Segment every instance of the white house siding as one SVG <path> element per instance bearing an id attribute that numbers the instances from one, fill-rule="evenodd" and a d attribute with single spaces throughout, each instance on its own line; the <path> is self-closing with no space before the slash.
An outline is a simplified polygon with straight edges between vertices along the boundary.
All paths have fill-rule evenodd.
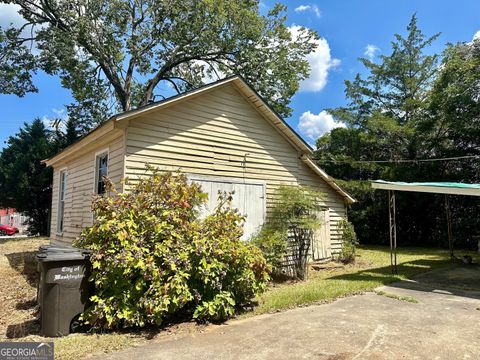
<path id="1" fill-rule="evenodd" d="M 233 84 L 227 84 L 183 101 L 180 101 L 130 120 L 126 132 L 126 145 L 125 168 L 126 176 L 132 180 L 145 174 L 145 162 L 165 170 L 181 170 L 188 174 L 242 178 L 252 180 L 262 180 L 266 182 L 267 202 L 267 214 L 275 200 L 275 190 L 282 184 L 302 185 L 313 187 L 325 193 L 324 205 L 330 209 L 330 221 L 332 253 L 337 253 L 342 248 L 336 224 L 346 212 L 343 198 L 316 174 L 300 159 L 301 155 L 282 134 L 251 106 Z"/>
<path id="2" fill-rule="evenodd" d="M 65 162 L 57 164 L 54 168 L 51 221 L 51 243 L 57 245 L 67 245 L 80 235 L 83 228 L 91 225 L 93 217 L 91 210 L 91 201 L 94 193 L 95 171 L 95 154 L 107 148 L 109 152 L 108 174 L 114 183 L 121 188 L 121 180 L 123 179 L 124 161 L 124 133 L 120 130 L 115 130 L 113 136 L 109 136 L 97 141 L 91 146 L 91 150 L 76 157 L 75 155 L 69 156 Z M 68 175 L 66 193 L 64 216 L 64 229 L 62 234 L 57 234 L 57 218 L 59 187 L 59 174 L 62 169 L 66 169 Z"/>

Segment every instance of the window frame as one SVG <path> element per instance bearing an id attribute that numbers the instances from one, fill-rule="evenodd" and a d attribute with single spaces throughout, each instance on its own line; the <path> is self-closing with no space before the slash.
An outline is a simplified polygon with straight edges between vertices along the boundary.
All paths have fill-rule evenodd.
<path id="1" fill-rule="evenodd" d="M 65 204 L 67 195 L 68 181 L 68 168 L 63 168 L 59 170 L 59 184 L 58 193 L 57 212 L 56 235 L 63 235 L 64 228 L 65 222 Z"/>
<path id="2" fill-rule="evenodd" d="M 96 195 L 102 195 L 106 192 L 99 194 L 98 190 L 99 174 L 99 158 L 104 155 L 107 155 L 107 169 L 106 176 L 109 176 L 110 160 L 110 155 L 109 148 L 106 148 L 96 152 L 94 158 L 94 174 L 93 193 Z"/>

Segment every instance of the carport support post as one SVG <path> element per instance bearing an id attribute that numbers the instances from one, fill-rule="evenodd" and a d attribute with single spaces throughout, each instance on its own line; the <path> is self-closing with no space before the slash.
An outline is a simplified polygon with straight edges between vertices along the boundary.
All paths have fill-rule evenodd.
<path id="1" fill-rule="evenodd" d="M 445 194 L 445 207 L 447 226 L 447 230 L 449 246 L 450 258 L 452 262 L 454 261 L 453 244 L 453 238 L 451 224 L 451 220 L 449 203 L 448 196 L 449 195 Z"/>
<path id="2" fill-rule="evenodd" d="M 396 220 L 395 197 L 395 193 L 392 189 L 388 191 L 389 211 L 389 222 L 390 244 L 390 252 L 391 264 L 392 274 L 398 274 L 397 267 L 397 258 L 396 249 L 397 245 L 396 236 Z"/>

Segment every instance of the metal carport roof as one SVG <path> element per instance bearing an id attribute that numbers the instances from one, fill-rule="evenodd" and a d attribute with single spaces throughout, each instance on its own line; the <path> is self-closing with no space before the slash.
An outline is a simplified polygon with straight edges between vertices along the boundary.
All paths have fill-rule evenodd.
<path id="1" fill-rule="evenodd" d="M 448 195 L 480 196 L 480 184 L 472 184 L 448 182 L 393 182 L 381 180 L 374 180 L 372 183 L 372 188 L 384 190 L 388 190 L 389 210 L 389 222 L 391 261 L 392 273 L 397 274 L 397 262 L 396 251 L 397 245 L 396 226 L 395 191 L 421 192 L 428 193 L 444 194 L 445 198 L 445 206 L 450 254 L 452 260 L 454 259 L 453 250 L 453 242 Z"/>
<path id="2" fill-rule="evenodd" d="M 372 183 L 372 188 L 378 189 L 403 191 L 420 192 L 454 195 L 480 196 L 480 184 L 472 184 L 448 182 L 393 182 L 381 180 L 374 180 Z"/>

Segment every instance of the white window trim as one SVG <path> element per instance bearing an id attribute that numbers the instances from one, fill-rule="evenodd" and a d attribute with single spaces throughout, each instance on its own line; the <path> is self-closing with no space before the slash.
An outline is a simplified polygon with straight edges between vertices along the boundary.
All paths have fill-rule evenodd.
<path id="1" fill-rule="evenodd" d="M 56 220 L 56 235 L 59 236 L 63 236 L 63 234 L 65 226 L 65 204 L 67 195 L 68 185 L 68 168 L 66 167 L 62 167 L 64 168 L 59 169 L 58 191 L 57 209 Z M 59 214 L 60 207 L 60 203 L 61 183 L 61 178 L 63 171 L 66 175 L 65 182 L 63 206 L 63 215 L 62 213 L 63 221 L 63 225 L 61 231 L 59 230 L 60 218 L 60 212 Z"/>
<path id="2" fill-rule="evenodd" d="M 95 152 L 93 164 L 93 169 L 94 175 L 93 180 L 94 178 L 93 185 L 93 194 L 98 195 L 97 190 L 97 157 L 104 154 L 107 154 L 107 176 L 109 176 L 110 168 L 110 154 L 109 147 L 103 149 L 96 152 Z"/>

